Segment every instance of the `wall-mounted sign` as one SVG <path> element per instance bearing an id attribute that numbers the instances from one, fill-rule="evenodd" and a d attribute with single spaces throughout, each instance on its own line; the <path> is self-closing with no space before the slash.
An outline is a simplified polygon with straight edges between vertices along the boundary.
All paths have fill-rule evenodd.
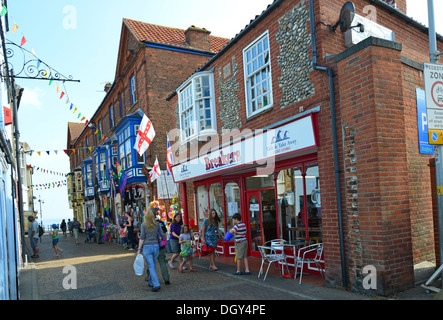
<path id="1" fill-rule="evenodd" d="M 434 154 L 434 147 L 428 143 L 428 132 L 427 115 L 425 95 L 425 91 L 419 88 L 416 88 L 417 110 L 418 135 L 419 139 L 419 153 L 424 154 Z"/>
<path id="2" fill-rule="evenodd" d="M 255 130 L 254 135 L 241 141 L 199 156 L 191 160 L 173 165 L 171 169 L 175 183 L 206 176 L 226 170 L 246 165 L 255 165 L 261 168 L 274 165 L 277 158 L 287 154 L 312 148 L 318 146 L 315 137 L 313 119 L 312 114 L 273 129 L 269 129 L 265 131 Z"/>
<path id="3" fill-rule="evenodd" d="M 443 144 L 443 65 L 428 63 L 424 63 L 424 73 L 425 91 L 427 115 L 428 130 L 429 144 Z"/>
<path id="4" fill-rule="evenodd" d="M 380 25 L 373 21 L 363 17 L 355 13 L 354 19 L 351 26 L 356 26 L 360 23 L 364 25 L 364 32 L 360 32 L 358 28 L 353 28 L 348 30 L 344 33 L 345 39 L 345 46 L 349 47 L 356 44 L 365 39 L 372 36 L 375 37 L 392 41 L 395 41 L 395 35 L 393 31 L 387 28 Z"/>

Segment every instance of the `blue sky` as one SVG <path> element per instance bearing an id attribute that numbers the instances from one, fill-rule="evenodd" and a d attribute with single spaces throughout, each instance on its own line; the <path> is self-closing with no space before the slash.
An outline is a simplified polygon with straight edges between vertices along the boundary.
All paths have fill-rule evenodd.
<path id="1" fill-rule="evenodd" d="M 15 22 L 19 28 L 14 34 L 7 32 L 7 39 L 19 44 L 23 34 L 28 41 L 23 47 L 30 51 L 34 50 L 40 59 L 64 75 L 79 79 L 81 83 L 71 82 L 64 83 L 70 100 L 87 119 L 91 117 L 104 97 L 103 89 L 106 82 L 112 82 L 114 78 L 122 21 L 123 17 L 157 24 L 185 29 L 192 25 L 209 29 L 212 35 L 231 38 L 241 31 L 249 22 L 262 12 L 273 0 L 228 0 L 218 1 L 196 0 L 129 0 L 124 2 L 113 0 L 78 0 L 74 1 L 56 0 L 33 1 L 29 0 L 8 0 L 10 30 Z M 47 81 L 29 80 L 16 80 L 25 89 L 19 113 L 20 140 L 28 143 L 34 151 L 43 151 L 41 157 L 35 153 L 26 161 L 34 166 L 57 172 L 69 172 L 69 159 L 62 150 L 66 149 L 67 131 L 67 123 L 79 121 L 77 114 L 70 111 L 65 98 L 59 100 L 60 94 L 56 92 L 57 82 L 49 86 Z M 41 198 L 46 202 L 42 205 L 43 219 L 72 218 L 72 211 L 68 206 L 66 186 L 42 191 L 34 191 L 34 195 Z M 422 23 L 427 24 L 425 0 L 408 0 L 409 14 Z M 36 172 L 33 178 L 33 184 L 54 182 L 65 179 L 63 177 Z M 434 3 L 436 12 L 443 12 L 442 1 L 438 0 Z M 440 24 L 438 31 L 443 35 L 443 28 Z M 49 157 L 44 151 L 51 151 Z M 56 156 L 53 150 L 59 151 Z"/>

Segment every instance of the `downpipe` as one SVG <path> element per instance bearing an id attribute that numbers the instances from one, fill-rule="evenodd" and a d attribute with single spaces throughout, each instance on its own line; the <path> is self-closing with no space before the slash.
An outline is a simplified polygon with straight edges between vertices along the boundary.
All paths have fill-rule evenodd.
<path id="1" fill-rule="evenodd" d="M 328 72 L 330 97 L 331 114 L 331 118 L 333 141 L 334 167 L 335 169 L 335 182 L 337 201 L 337 205 L 339 228 L 340 251 L 341 257 L 342 281 L 343 287 L 347 288 L 347 273 L 345 253 L 344 238 L 343 223 L 341 199 L 341 193 L 340 174 L 338 150 L 338 144 L 336 118 L 335 90 L 334 81 L 334 76 L 332 68 L 317 65 L 317 54 L 315 32 L 314 13 L 313 0 L 309 0 L 310 30 L 311 35 L 312 57 L 312 66 L 314 70 Z"/>

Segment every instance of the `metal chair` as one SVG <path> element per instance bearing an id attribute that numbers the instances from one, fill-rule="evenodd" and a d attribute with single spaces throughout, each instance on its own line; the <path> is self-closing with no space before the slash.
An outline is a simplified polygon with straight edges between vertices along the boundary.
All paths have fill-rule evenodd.
<path id="1" fill-rule="evenodd" d="M 321 275 L 325 277 L 324 271 L 320 263 L 322 257 L 323 251 L 323 243 L 318 243 L 316 244 L 310 245 L 299 249 L 295 262 L 295 277 L 296 279 L 297 271 L 298 267 L 300 267 L 300 276 L 299 285 L 302 281 L 303 269 L 303 264 L 309 264 L 313 263 L 318 269 Z M 307 258 L 305 255 L 312 252 L 315 252 L 315 256 L 311 258 Z"/>
<path id="2" fill-rule="evenodd" d="M 263 281 L 265 281 L 270 267 L 273 262 L 277 262 L 278 263 L 280 262 L 286 266 L 286 269 L 289 275 L 289 271 L 286 259 L 286 256 L 283 249 L 283 246 L 279 243 L 279 247 L 267 246 L 258 246 L 259 251 L 261 255 L 262 259 L 260 270 L 258 276 L 259 279 L 260 277 L 263 272 L 263 266 L 266 262 L 268 265 Z M 284 269 L 282 264 L 282 275 L 284 275 Z M 277 251 L 281 251 L 281 253 L 277 253 Z"/>

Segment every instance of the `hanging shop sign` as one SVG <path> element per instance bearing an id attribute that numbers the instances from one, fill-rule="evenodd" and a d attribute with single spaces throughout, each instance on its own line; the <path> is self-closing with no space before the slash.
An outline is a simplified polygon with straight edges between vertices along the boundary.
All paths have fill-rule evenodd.
<path id="1" fill-rule="evenodd" d="M 173 165 L 172 170 L 174 180 L 176 183 L 218 173 L 243 166 L 248 165 L 256 166 L 265 171 L 267 167 L 273 169 L 276 159 L 285 155 L 317 147 L 314 129 L 313 117 L 311 113 L 308 116 L 296 120 L 276 128 L 264 130 L 257 130 L 251 134 L 248 138 L 224 147 L 212 152 L 203 154 L 191 160 Z"/>

